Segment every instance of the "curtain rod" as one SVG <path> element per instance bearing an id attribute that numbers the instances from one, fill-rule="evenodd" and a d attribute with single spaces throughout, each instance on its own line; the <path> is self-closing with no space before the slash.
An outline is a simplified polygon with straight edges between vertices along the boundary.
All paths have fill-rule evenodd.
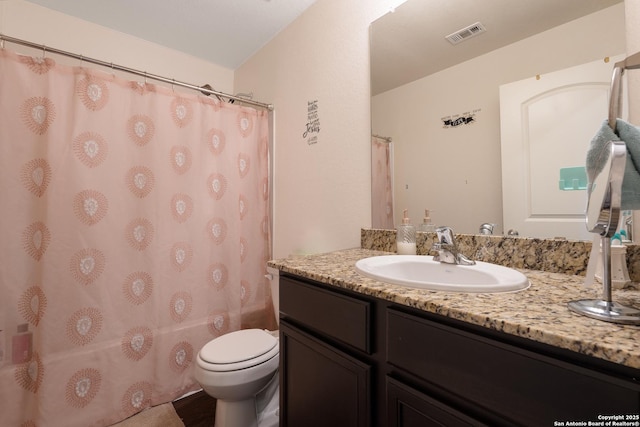
<path id="1" fill-rule="evenodd" d="M 0 33 L 0 41 L 4 41 L 42 50 L 44 53 L 49 52 L 77 59 L 81 61 L 87 62 L 113 69 L 121 71 L 170 84 L 179 86 L 199 91 L 205 94 L 228 98 L 252 105 L 264 108 L 270 111 L 274 110 L 274 105 L 255 101 L 241 97 L 224 93 L 207 88 L 175 80 L 115 64 L 84 56 L 39 44 L 8 36 Z"/>
<path id="2" fill-rule="evenodd" d="M 388 143 L 390 143 L 392 142 L 392 138 L 390 137 L 381 136 L 376 134 L 372 134 L 372 137 L 381 139 Z"/>

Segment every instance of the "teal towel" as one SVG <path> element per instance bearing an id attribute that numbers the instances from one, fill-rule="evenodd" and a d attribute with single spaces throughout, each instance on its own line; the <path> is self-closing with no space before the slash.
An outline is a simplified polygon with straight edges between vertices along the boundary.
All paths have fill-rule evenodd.
<path id="1" fill-rule="evenodd" d="M 587 154 L 586 165 L 587 174 L 589 182 L 589 189 L 595 177 L 602 169 L 609 156 L 609 152 L 604 150 L 606 144 L 610 141 L 623 141 L 626 145 L 627 151 L 625 172 L 622 187 L 622 204 L 621 209 L 626 210 L 635 210 L 640 209 L 640 129 L 618 118 L 616 128 L 617 134 L 613 131 L 606 120 L 605 121 L 592 140 Z"/>

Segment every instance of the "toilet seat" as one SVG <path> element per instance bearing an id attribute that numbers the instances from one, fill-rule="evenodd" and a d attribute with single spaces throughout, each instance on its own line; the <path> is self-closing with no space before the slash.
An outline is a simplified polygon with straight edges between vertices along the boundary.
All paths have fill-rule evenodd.
<path id="1" fill-rule="evenodd" d="M 202 348 L 198 355 L 198 364 L 204 369 L 209 371 L 224 372 L 239 370 L 244 369 L 261 364 L 271 359 L 279 353 L 278 341 L 275 337 L 261 329 L 247 329 L 233 332 L 223 335 L 209 342 Z"/>

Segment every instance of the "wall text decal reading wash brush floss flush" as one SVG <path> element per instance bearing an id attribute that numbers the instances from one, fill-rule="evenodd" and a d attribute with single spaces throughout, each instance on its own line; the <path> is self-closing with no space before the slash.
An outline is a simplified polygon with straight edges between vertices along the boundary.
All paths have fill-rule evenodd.
<path id="1" fill-rule="evenodd" d="M 475 115 L 482 110 L 480 109 L 476 109 L 471 112 L 467 112 L 450 116 L 442 117 L 441 119 L 443 123 L 443 128 L 452 128 L 457 127 L 463 125 L 474 124 L 476 120 Z"/>
<path id="2" fill-rule="evenodd" d="M 307 118 L 306 129 L 302 136 L 307 139 L 307 144 L 310 145 L 314 144 L 318 142 L 318 135 L 317 135 L 320 131 L 320 124 L 318 112 L 318 100 L 314 100 L 312 101 L 308 101 L 307 106 Z"/>

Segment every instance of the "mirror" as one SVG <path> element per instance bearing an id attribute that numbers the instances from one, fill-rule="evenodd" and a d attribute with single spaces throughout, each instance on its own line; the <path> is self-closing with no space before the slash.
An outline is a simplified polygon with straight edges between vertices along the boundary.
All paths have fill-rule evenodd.
<path id="1" fill-rule="evenodd" d="M 478 233 L 482 223 L 495 223 L 494 234 L 507 234 L 503 220 L 503 183 L 514 178 L 503 174 L 502 163 L 511 159 L 503 159 L 501 149 L 500 86 L 525 79 L 545 78 L 545 74 L 625 53 L 624 4 L 619 0 L 585 0 L 518 2 L 507 0 L 452 0 L 434 1 L 410 0 L 371 24 L 372 135 L 391 137 L 393 150 L 393 224 L 397 225 L 400 219 L 398 214 L 407 209 L 414 225 L 422 222 L 424 210 L 428 209 L 435 225 L 449 225 L 458 233 Z M 584 164 L 589 141 L 584 141 L 584 151 L 576 153 L 575 167 Z M 454 45 L 444 38 L 451 34 L 462 41 Z M 584 213 L 586 194 L 583 189 L 580 209 Z M 593 31 L 593 28 L 607 28 L 607 31 Z"/>

